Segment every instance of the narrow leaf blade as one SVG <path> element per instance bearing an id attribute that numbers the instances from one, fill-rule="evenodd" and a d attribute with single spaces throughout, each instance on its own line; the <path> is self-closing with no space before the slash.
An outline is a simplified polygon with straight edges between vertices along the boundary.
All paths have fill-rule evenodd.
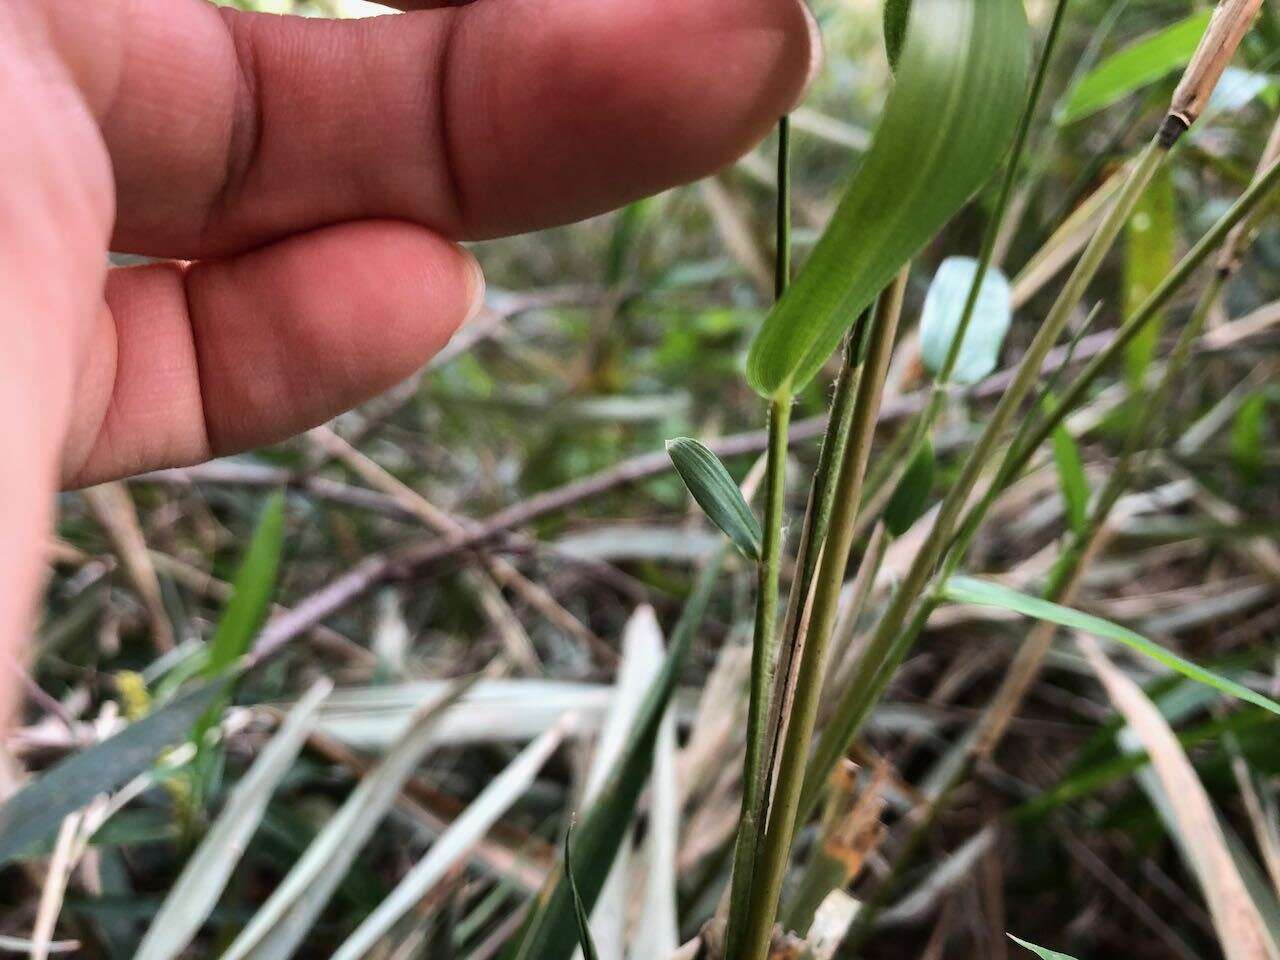
<path id="1" fill-rule="evenodd" d="M 149 768 L 163 750 L 185 739 L 193 724 L 222 694 L 224 683 L 214 683 L 185 694 L 106 740 L 64 760 L 14 795 L 0 809 L 0 864 L 7 862 L 52 835 L 66 816 L 84 806 L 100 794 L 115 790 Z"/>
<path id="2" fill-rule="evenodd" d="M 943 595 L 951 601 L 1001 608 L 1106 638 L 1122 644 L 1150 658 L 1191 679 L 1280 715 L 1280 704 L 1236 682 L 1221 676 L 1179 656 L 1137 633 L 1110 621 L 1022 593 L 992 581 L 957 575 L 949 578 L 943 586 Z"/>
<path id="3" fill-rule="evenodd" d="M 220 620 L 210 644 L 209 656 L 204 673 L 208 678 L 223 675 L 237 659 L 247 651 L 254 634 L 262 623 L 275 588 L 283 539 L 283 493 L 274 493 L 265 504 L 233 583 L 234 592 Z"/>
<path id="4" fill-rule="evenodd" d="M 1078 446 L 1064 425 L 1059 425 L 1052 434 L 1052 449 L 1069 528 L 1077 533 L 1082 533 L 1086 528 L 1090 491 Z"/>

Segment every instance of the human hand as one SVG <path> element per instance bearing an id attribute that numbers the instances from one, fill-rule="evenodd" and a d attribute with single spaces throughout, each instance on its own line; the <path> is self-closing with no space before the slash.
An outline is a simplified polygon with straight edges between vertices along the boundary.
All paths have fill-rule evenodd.
<path id="1" fill-rule="evenodd" d="M 474 261 L 454 241 L 498 236 L 578 219 L 710 172 L 744 152 L 800 97 L 819 55 L 815 32 L 799 0 L 495 0 L 358 21 L 325 21 L 241 13 L 194 0 L 3 0 L 0 11 L 0 334 L 0 415 L 8 460 L 0 475 L 0 646 L 12 652 L 24 632 L 57 490 L 267 444 L 314 425 L 400 380 L 427 361 L 478 305 L 484 285 Z M 107 270 L 107 249 L 172 259 L 148 266 Z"/>

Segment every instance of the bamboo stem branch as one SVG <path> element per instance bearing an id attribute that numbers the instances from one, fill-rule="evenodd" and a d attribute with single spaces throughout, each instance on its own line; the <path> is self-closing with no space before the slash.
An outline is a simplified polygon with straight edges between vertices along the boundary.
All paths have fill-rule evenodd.
<path id="1" fill-rule="evenodd" d="M 900 315 L 907 274 L 906 267 L 880 298 L 871 325 L 867 357 L 859 384 L 848 441 L 844 449 L 827 541 L 824 545 L 807 626 L 795 658 L 797 669 L 785 684 L 779 715 L 784 730 L 778 741 L 775 786 L 747 918 L 747 927 L 740 952 L 730 954 L 730 960 L 766 960 L 795 826 L 806 761 L 816 719 L 827 646 L 836 617 L 840 591 L 849 554 L 880 401 Z"/>
<path id="2" fill-rule="evenodd" d="M 1056 341 L 1156 170 L 1168 154 L 1155 140 L 1149 144 L 1132 167 L 1126 183 L 1105 216 L 1024 355 L 1012 382 L 1000 399 L 983 432 L 970 451 L 958 477 L 941 504 L 934 525 L 884 612 L 864 651 L 852 681 L 842 696 L 833 721 L 824 731 L 810 766 L 802 808 L 806 814 L 812 810 L 828 771 L 852 741 L 880 691 L 924 624 L 922 597 L 967 502 L 1010 422 L 1038 379 L 1041 364 Z"/>

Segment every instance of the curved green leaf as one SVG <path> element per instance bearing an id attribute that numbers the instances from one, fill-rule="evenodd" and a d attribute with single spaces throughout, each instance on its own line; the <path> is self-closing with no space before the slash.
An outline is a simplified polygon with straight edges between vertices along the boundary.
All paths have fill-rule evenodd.
<path id="1" fill-rule="evenodd" d="M 266 615 L 275 588 L 283 541 L 284 500 L 283 493 L 275 492 L 265 503 L 234 581 L 232 597 L 224 611 L 209 645 L 208 659 L 203 672 L 210 679 L 223 675 L 244 654 Z"/>
<path id="2" fill-rule="evenodd" d="M 1130 93 L 1158 80 L 1189 62 L 1207 28 L 1213 10 L 1206 9 L 1190 16 L 1179 22 L 1144 37 L 1105 59 L 1074 86 L 1058 111 L 1057 123 L 1067 124 L 1084 118 L 1117 102 Z"/>
<path id="3" fill-rule="evenodd" d="M 815 375 L 857 316 L 991 175 L 1009 146 L 1024 101 L 1028 79 L 1029 39 L 1021 0 L 913 0 L 895 84 L 867 155 L 800 275 L 772 311 L 753 344 L 748 361 L 748 380 L 763 395 L 785 394 L 800 388 Z"/>
<path id="4" fill-rule="evenodd" d="M 1112 640 L 1128 647 L 1191 679 L 1280 715 L 1280 704 L 1238 683 L 1182 658 L 1138 633 L 1104 619 L 1022 593 L 992 581 L 957 575 L 949 578 L 943 586 L 942 594 L 951 601 L 1001 608 Z"/>
<path id="5" fill-rule="evenodd" d="M 666 450 L 684 484 L 710 520 L 727 535 L 737 548 L 750 559 L 759 559 L 762 535 L 760 524 L 743 497 L 739 488 L 717 456 L 703 444 L 691 438 L 675 438 L 666 442 Z"/>
<path id="6" fill-rule="evenodd" d="M 950 379 L 956 384 L 969 385 L 979 382 L 994 370 L 1012 318 L 1012 294 L 1008 281 L 998 268 L 991 266 L 986 270 Z M 920 323 L 921 355 L 926 369 L 935 377 L 942 369 L 958 330 L 968 296 L 978 268 L 978 261 L 968 257 L 949 257 L 941 263 L 931 283 L 923 306 Z"/>

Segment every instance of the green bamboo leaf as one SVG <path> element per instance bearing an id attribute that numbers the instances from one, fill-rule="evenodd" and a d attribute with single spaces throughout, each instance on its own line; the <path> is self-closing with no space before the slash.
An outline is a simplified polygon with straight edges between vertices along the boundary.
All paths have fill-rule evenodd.
<path id="1" fill-rule="evenodd" d="M 263 508 L 247 549 L 233 582 L 233 595 L 224 611 L 209 645 L 209 654 L 203 673 L 208 678 L 222 676 L 244 654 L 266 615 L 275 588 L 283 540 L 283 494 L 278 492 L 269 498 Z"/>
<path id="2" fill-rule="evenodd" d="M 586 913 L 591 913 L 622 842 L 627 837 L 639 796 L 649 778 L 659 728 L 711 596 L 726 553 L 726 547 L 702 570 L 673 633 L 667 655 L 639 710 L 627 742 L 610 775 L 578 827 L 572 857 L 572 869 Z M 573 902 L 562 865 L 549 876 L 519 934 L 502 953 L 503 960 L 569 960 L 579 943 Z"/>
<path id="3" fill-rule="evenodd" d="M 1238 683 L 1182 658 L 1138 633 L 1104 619 L 1022 593 L 992 581 L 957 575 L 949 578 L 943 586 L 942 595 L 951 601 L 1001 608 L 1106 638 L 1122 644 L 1164 665 L 1186 677 L 1280 715 L 1280 704 Z"/>
<path id="4" fill-rule="evenodd" d="M 751 559 L 759 559 L 762 535 L 758 520 L 742 496 L 739 488 L 722 463 L 711 450 L 697 440 L 686 438 L 667 440 L 666 449 L 682 481 L 709 519 L 724 532 L 741 552 Z"/>
<path id="5" fill-rule="evenodd" d="M 950 379 L 955 383 L 969 385 L 979 382 L 994 370 L 1012 318 L 1012 297 L 1009 282 L 997 267 L 990 266 L 985 273 Z M 935 377 L 942 370 L 958 330 L 968 295 L 978 268 L 978 261 L 968 257 L 948 257 L 939 267 L 927 292 L 920 320 L 921 355 L 925 367 Z"/>
<path id="6" fill-rule="evenodd" d="M 933 486 L 935 471 L 935 455 L 931 442 L 926 438 L 916 453 L 900 480 L 884 512 L 884 522 L 889 533 L 896 538 L 908 530 L 923 513 Z"/>
<path id="7" fill-rule="evenodd" d="M 1007 151 L 1024 101 L 1028 78 L 1029 38 L 1021 0 L 913 0 L 894 87 L 868 153 L 800 275 L 772 311 L 753 344 L 748 361 L 748 378 L 753 387 L 766 396 L 786 394 L 800 388 L 815 375 L 847 330 L 890 280 L 984 184 Z"/>
<path id="8" fill-rule="evenodd" d="M 100 743 L 62 761 L 11 797 L 0 809 L 0 864 L 6 863 L 52 835 L 66 816 L 83 807 L 99 795 L 115 790 L 147 770 L 164 749 L 185 739 L 193 724 L 222 694 L 225 684 L 218 682 L 187 693 Z"/>
<path id="9" fill-rule="evenodd" d="M 1251 484 L 1256 482 L 1262 470 L 1267 398 L 1264 392 L 1253 392 L 1242 404 L 1236 414 L 1230 436 L 1230 449 L 1236 467 L 1242 477 Z"/>
<path id="10" fill-rule="evenodd" d="M 200 673 L 206 679 L 229 677 L 234 673 L 266 616 L 276 585 L 283 540 L 284 498 L 282 491 L 270 496 L 263 507 L 247 548 L 233 581 L 233 593 L 210 640 Z M 234 693 L 235 680 L 231 679 L 221 699 L 215 701 L 196 723 L 191 737 L 198 750 L 191 767 L 192 799 L 198 810 L 202 806 L 220 775 L 221 754 L 211 749 L 206 735 L 216 725 Z"/>
<path id="11" fill-rule="evenodd" d="M 1021 946 L 1034 953 L 1044 960 L 1074 960 L 1076 959 L 1066 954 L 1051 950 L 1034 944 L 1024 940 L 1010 933 L 1005 934 L 1012 940 Z"/>
<path id="12" fill-rule="evenodd" d="M 584 960 L 598 960 L 598 954 L 591 935 L 588 916 L 583 904 L 573 872 L 571 849 L 572 825 L 566 833 L 564 855 L 566 877 L 571 894 L 579 933 L 579 938 Z"/>
<path id="13" fill-rule="evenodd" d="M 1154 175 L 1146 191 L 1136 206 L 1126 226 L 1124 243 L 1125 255 L 1123 300 L 1126 317 L 1135 314 L 1175 266 L 1177 239 L 1176 195 L 1171 166 L 1165 166 Z M 1127 380 L 1133 390 L 1141 390 L 1163 329 L 1166 311 L 1160 310 L 1125 349 Z"/>
<path id="14" fill-rule="evenodd" d="M 1075 533 L 1084 533 L 1088 520 L 1089 487 L 1078 446 L 1064 425 L 1059 425 L 1052 433 L 1052 448 L 1069 527 Z"/>
<path id="15" fill-rule="evenodd" d="M 1115 103 L 1131 93 L 1165 76 L 1188 63 L 1208 25 L 1212 10 L 1206 9 L 1145 37 L 1105 59 L 1074 86 L 1059 109 L 1057 119 L 1058 124 L 1066 124 L 1085 118 Z"/>

